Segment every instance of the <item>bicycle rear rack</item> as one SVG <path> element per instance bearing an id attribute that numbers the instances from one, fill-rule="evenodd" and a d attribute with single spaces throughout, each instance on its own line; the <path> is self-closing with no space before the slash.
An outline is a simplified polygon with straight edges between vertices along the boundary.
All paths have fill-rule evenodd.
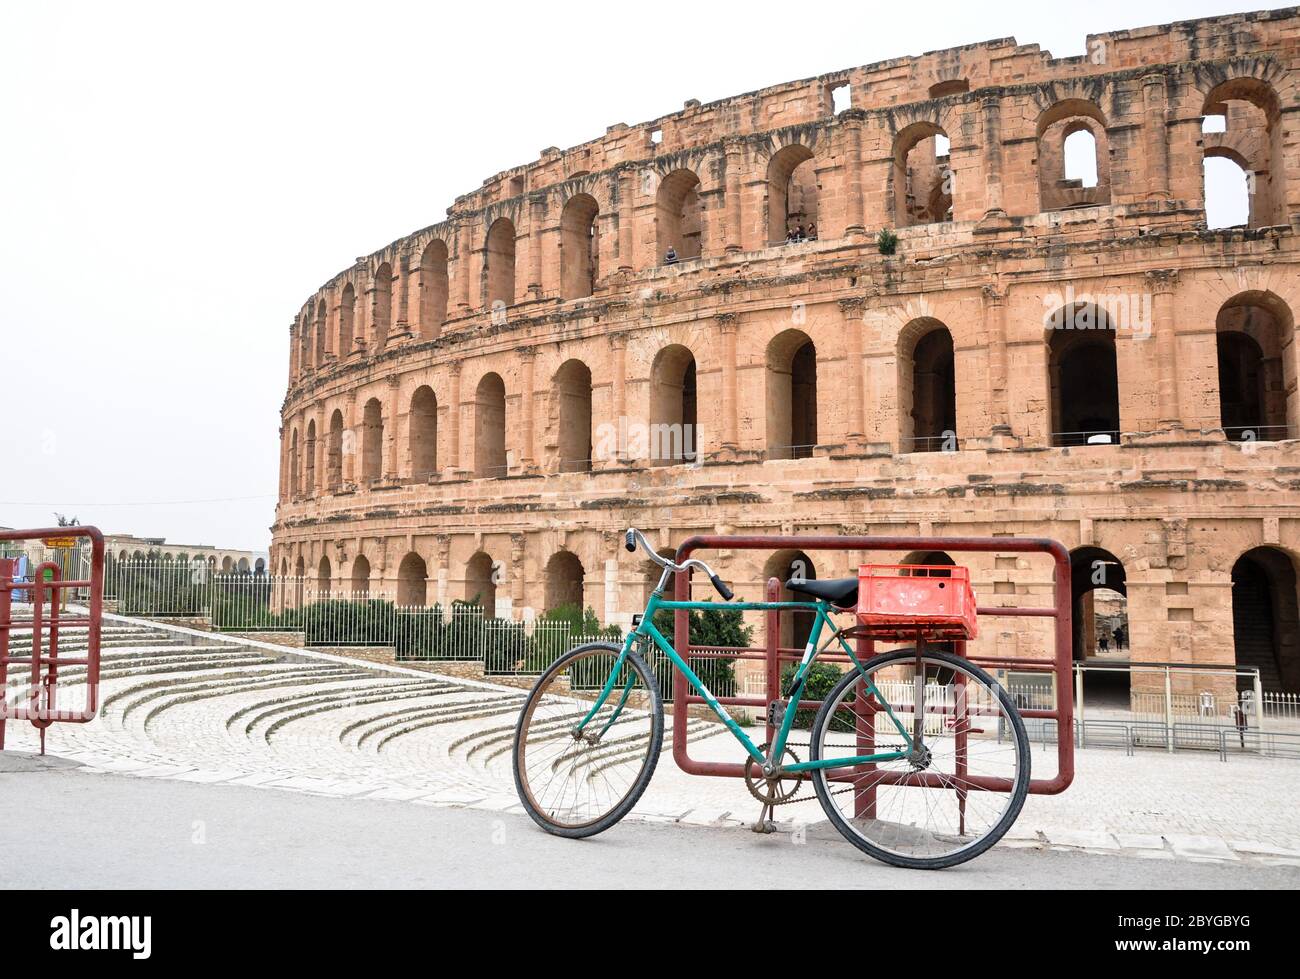
<path id="1" fill-rule="evenodd" d="M 777 550 L 883 552 L 983 552 L 1045 554 L 1054 559 L 1054 606 L 978 606 L 977 617 L 1053 618 L 1054 649 L 1052 658 L 1021 658 L 1002 656 L 967 656 L 966 641 L 953 641 L 954 652 L 985 668 L 1054 674 L 1057 693 L 1055 709 L 1021 709 L 1022 718 L 1057 722 L 1057 773 L 1050 779 L 1030 779 L 1029 792 L 1037 794 L 1057 794 L 1068 788 L 1074 777 L 1072 674 L 1072 606 L 1069 552 L 1060 542 L 1044 538 L 828 537 L 704 535 L 689 538 L 678 549 L 675 560 L 680 563 L 699 550 Z M 766 718 L 768 705 L 780 699 L 782 662 L 798 662 L 804 650 L 779 647 L 779 611 L 765 611 L 766 639 L 764 648 L 739 650 L 691 649 L 686 610 L 675 611 L 674 646 L 684 658 L 731 658 L 765 663 L 766 697 L 740 694 L 715 698 L 724 705 L 756 708 Z M 744 778 L 744 764 L 701 760 L 691 757 L 688 727 L 689 705 L 705 703 L 691 689 L 680 672 L 674 668 L 673 757 L 679 768 L 688 774 Z M 673 600 L 689 601 L 691 571 L 676 573 Z M 860 661 L 875 654 L 876 640 L 858 634 L 853 642 Z M 1010 779 L 980 779 L 979 789 L 1009 791 Z M 780 582 L 769 579 L 764 601 L 780 601 Z M 816 710 L 821 701 L 803 700 L 786 708 Z M 848 656 L 826 652 L 818 661 L 848 663 Z M 770 743 L 776 731 L 768 717 L 766 740 Z M 855 770 L 838 778 L 847 782 L 861 775 Z M 883 772 L 880 782 L 896 781 Z"/>

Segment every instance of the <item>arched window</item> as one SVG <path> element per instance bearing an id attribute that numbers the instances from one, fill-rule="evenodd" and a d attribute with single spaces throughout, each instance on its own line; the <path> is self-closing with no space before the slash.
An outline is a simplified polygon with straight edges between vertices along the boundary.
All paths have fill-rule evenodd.
<path id="1" fill-rule="evenodd" d="M 359 554 L 353 561 L 350 582 L 351 591 L 354 597 L 366 597 L 369 593 L 371 567 L 367 558 Z"/>
<path id="2" fill-rule="evenodd" d="M 817 426 L 817 362 L 815 345 L 803 331 L 791 329 L 783 332 L 769 342 L 767 350 L 767 417 L 767 458 L 772 459 L 810 458 L 818 441 Z"/>
<path id="3" fill-rule="evenodd" d="M 1223 116 L 1224 131 L 1204 133 L 1202 139 L 1206 161 L 1206 194 L 1207 222 L 1210 227 L 1230 226 L 1227 222 L 1258 227 L 1287 224 L 1285 173 L 1286 145 L 1280 100 L 1270 83 L 1251 77 L 1229 79 L 1214 87 L 1207 95 L 1202 110 L 1203 116 Z M 1244 179 L 1248 190 L 1248 217 L 1242 221 L 1240 210 L 1232 211 L 1222 198 L 1236 198 L 1239 209 L 1239 188 Z M 1209 164 L 1212 158 L 1223 158 L 1237 164 L 1244 173 L 1222 172 L 1225 164 Z M 1209 212 L 1213 209 L 1217 216 L 1212 220 Z M 1224 180 L 1224 186 L 1218 186 L 1218 179 Z"/>
<path id="4" fill-rule="evenodd" d="M 1057 311 L 1051 319 L 1048 347 L 1052 436 L 1052 445 L 1075 446 L 1118 443 L 1120 423 L 1118 372 L 1114 333 L 1103 311 L 1091 304 L 1076 304 Z"/>
<path id="5" fill-rule="evenodd" d="M 956 408 L 953 340 L 949 331 L 939 320 L 924 318 L 911 322 L 900 337 L 899 364 L 900 452 L 954 451 L 959 447 L 956 434 Z"/>
<path id="6" fill-rule="evenodd" d="M 330 561 L 328 557 L 323 555 L 318 563 L 317 574 L 317 597 L 321 599 L 329 598 L 331 588 L 332 570 Z"/>
<path id="7" fill-rule="evenodd" d="M 327 488 L 332 492 L 336 491 L 341 487 L 342 479 L 342 468 L 344 429 L 342 412 L 337 409 L 331 415 L 330 426 L 327 444 Z"/>
<path id="8" fill-rule="evenodd" d="M 592 379 L 590 369 L 581 361 L 572 359 L 565 362 L 556 373 L 553 383 L 558 405 L 558 464 L 560 472 L 586 472 L 592 469 Z"/>
<path id="9" fill-rule="evenodd" d="M 691 351 L 684 346 L 673 344 L 658 352 L 651 369 L 651 404 L 647 457 L 652 465 L 661 466 L 697 461 L 699 453 L 699 437 L 697 419 L 696 363 Z"/>
<path id="10" fill-rule="evenodd" d="M 1288 390 L 1288 372 L 1293 371 L 1295 354 L 1294 321 L 1288 305 L 1272 292 L 1248 291 L 1232 297 L 1221 308 L 1216 318 L 1220 408 L 1220 423 L 1229 439 L 1245 441 L 1278 440 L 1293 437 L 1296 431 L 1298 402 L 1296 392 Z"/>
<path id="11" fill-rule="evenodd" d="M 661 181 L 657 190 L 655 219 L 656 225 L 657 263 L 662 264 L 671 247 L 679 260 L 696 258 L 703 254 L 703 206 L 698 193 L 700 179 L 693 171 L 683 169 L 672 172 Z"/>
<path id="12" fill-rule="evenodd" d="M 576 555 L 567 551 L 561 551 L 554 554 L 547 563 L 545 574 L 545 603 L 548 611 L 569 607 L 574 607 L 581 613 L 584 608 L 584 586 L 585 572 L 582 564 Z"/>
<path id="13" fill-rule="evenodd" d="M 516 291 L 515 271 L 516 253 L 516 233 L 514 225 L 509 219 L 504 217 L 496 220 L 489 229 L 485 243 L 486 281 L 486 303 L 489 308 L 496 308 L 498 304 L 509 306 L 515 303 Z"/>
<path id="14" fill-rule="evenodd" d="M 1206 149 L 1203 166 L 1206 224 L 1207 230 L 1236 227 L 1249 227 L 1251 206 L 1250 178 L 1243 158 L 1234 152 L 1221 148 L 1213 150 Z"/>
<path id="15" fill-rule="evenodd" d="M 400 563 L 398 572 L 397 605 L 407 607 L 424 607 L 427 603 L 427 580 L 428 576 L 426 562 L 417 553 L 409 552 Z"/>
<path id="16" fill-rule="evenodd" d="M 327 308 L 323 298 L 317 303 L 315 325 L 315 362 L 318 367 L 325 363 L 327 334 Z"/>
<path id="17" fill-rule="evenodd" d="M 773 155 L 768 167 L 768 240 L 770 244 L 785 242 L 792 237 L 815 237 L 818 213 L 818 188 L 814 155 L 810 149 L 797 143 L 783 148 Z"/>
<path id="18" fill-rule="evenodd" d="M 561 276 L 562 298 L 568 300 L 586 297 L 593 294 L 595 281 L 599 274 L 598 267 L 599 246 L 597 218 L 599 209 L 596 199 L 586 194 L 577 194 L 564 205 L 561 217 Z"/>
<path id="19" fill-rule="evenodd" d="M 449 291 L 448 258 L 448 248 L 441 240 L 435 239 L 426 246 L 421 256 L 419 276 L 420 296 L 420 336 L 425 339 L 431 339 L 439 336 L 447 314 Z"/>
<path id="20" fill-rule="evenodd" d="M 372 312 L 372 321 L 373 327 L 371 341 L 376 348 L 381 347 L 385 344 L 391 327 L 391 307 L 393 274 L 390 264 L 386 262 L 380 264 L 375 273 L 373 289 Z"/>
<path id="21" fill-rule="evenodd" d="M 487 553 L 480 551 L 475 553 L 466 566 L 465 601 L 480 604 L 486 618 L 496 618 L 496 574 L 494 562 Z"/>
<path id="22" fill-rule="evenodd" d="M 926 121 L 909 125 L 895 137 L 892 176 L 895 220 L 898 228 L 952 220 L 954 181 L 948 155 L 939 156 L 936 144 L 937 138 L 947 139 L 947 133 L 939 126 Z"/>
<path id="23" fill-rule="evenodd" d="M 316 450 L 316 425 L 314 419 L 308 423 L 305 445 L 305 494 L 311 496 L 315 494 L 316 486 L 316 470 L 315 466 Z"/>
<path id="24" fill-rule="evenodd" d="M 506 407 L 504 382 L 498 374 L 489 372 L 482 377 L 476 389 L 474 408 L 475 476 L 479 478 L 495 478 L 505 476 L 509 470 L 505 445 Z"/>
<path id="25" fill-rule="evenodd" d="M 1263 690 L 1270 692 L 1300 693 L 1300 609 L 1297 594 L 1297 578 L 1295 561 L 1279 548 L 1265 546 L 1255 548 L 1242 555 L 1232 569 L 1232 604 L 1236 666 L 1240 669 L 1258 669 Z M 1239 681 L 1252 682 L 1250 677 L 1242 677 Z"/>
<path id="26" fill-rule="evenodd" d="M 412 478 L 418 482 L 425 482 L 437 472 L 437 400 L 430 386 L 422 386 L 415 391 L 411 401 L 408 421 L 409 445 Z"/>
<path id="27" fill-rule="evenodd" d="M 378 479 L 383 473 L 382 455 L 383 449 L 383 428 L 382 407 L 379 399 L 373 398 L 366 403 L 363 412 L 361 474 L 363 482 Z"/>
<path id="28" fill-rule="evenodd" d="M 1097 105 L 1086 100 L 1068 99 L 1055 104 L 1040 115 L 1036 126 L 1038 158 L 1039 210 L 1050 211 L 1110 203 L 1109 142 L 1104 115 Z"/>
<path id="29" fill-rule="evenodd" d="M 1085 546 L 1071 552 L 1072 621 L 1073 625 L 1072 650 L 1074 661 L 1103 663 L 1108 659 L 1124 661 L 1147 658 L 1131 650 L 1127 601 L 1126 573 L 1123 564 L 1110 552 L 1100 547 Z M 1129 674 L 1127 670 L 1084 670 L 1084 702 L 1101 703 L 1112 702 L 1114 706 L 1127 710 L 1129 706 Z"/>
<path id="30" fill-rule="evenodd" d="M 348 283 L 344 287 L 341 298 L 338 332 L 338 355 L 340 359 L 347 357 L 352 351 L 354 347 L 354 328 L 355 290 L 352 284 Z"/>

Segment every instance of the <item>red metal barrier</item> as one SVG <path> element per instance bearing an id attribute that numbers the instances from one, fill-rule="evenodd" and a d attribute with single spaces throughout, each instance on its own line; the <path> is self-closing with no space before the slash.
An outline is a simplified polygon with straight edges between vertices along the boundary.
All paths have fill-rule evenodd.
<path id="1" fill-rule="evenodd" d="M 1055 564 L 1054 607 L 977 607 L 978 616 L 1053 618 L 1054 622 L 1054 656 L 1050 659 L 1023 659 L 999 657 L 971 657 L 972 661 L 987 668 L 1053 673 L 1056 679 L 1056 709 L 1024 709 L 1020 715 L 1057 721 L 1057 773 L 1052 779 L 1032 779 L 1028 791 L 1039 794 L 1060 794 L 1072 783 L 1074 772 L 1072 675 L 1072 601 L 1069 553 L 1062 543 L 1046 538 L 818 537 L 747 536 L 736 537 L 707 535 L 688 538 L 678 549 L 675 559 L 680 563 L 699 550 L 795 550 L 1041 553 L 1051 556 Z M 780 679 L 782 661 L 794 662 L 801 658 L 803 650 L 779 648 L 779 612 L 766 611 L 766 648 L 734 651 L 691 651 L 688 634 L 688 612 L 679 609 L 675 615 L 674 646 L 683 657 L 723 657 L 764 661 L 766 669 L 766 699 L 749 696 L 717 697 L 724 705 L 763 708 L 781 696 Z M 678 766 L 688 774 L 744 777 L 744 764 L 697 760 L 689 755 L 687 706 L 705 702 L 691 690 L 680 671 L 674 670 L 673 757 Z M 673 599 L 686 602 L 690 595 L 690 571 L 676 574 Z M 874 655 L 875 641 L 864 637 L 855 638 L 855 652 L 861 660 Z M 971 779 L 979 788 L 1005 792 L 1011 785 L 1006 779 Z M 768 582 L 764 601 L 779 601 L 779 585 L 774 578 Z M 818 662 L 848 662 L 848 656 L 827 651 Z M 820 701 L 801 701 L 787 709 L 817 709 Z M 965 658 L 966 642 L 955 642 L 953 651 Z M 769 723 L 766 737 L 770 744 L 775 732 Z"/>
<path id="2" fill-rule="evenodd" d="M 64 579 L 59 564 L 47 561 L 36 568 L 29 583 L 14 581 L 15 560 L 0 558 L 0 750 L 4 749 L 6 720 L 29 720 L 40 732 L 42 754 L 45 746 L 45 730 L 54 722 L 85 723 L 97 714 L 99 680 L 105 543 L 98 528 L 77 526 L 0 532 L 0 541 L 14 541 L 83 538 L 91 541 L 90 577 L 86 579 Z M 85 706 L 69 710 L 59 705 L 59 670 L 68 666 L 85 666 Z M 63 629 L 83 626 L 87 628 L 87 646 L 84 656 L 64 656 L 59 651 L 60 634 Z M 86 614 L 68 617 L 62 614 L 65 593 L 82 588 L 90 591 Z M 29 684 L 24 696 L 10 698 L 10 664 L 29 665 Z M 16 655 L 11 642 L 13 629 L 31 628 L 31 646 L 29 654 Z M 14 593 L 31 598 L 31 612 L 27 618 L 13 619 Z"/>

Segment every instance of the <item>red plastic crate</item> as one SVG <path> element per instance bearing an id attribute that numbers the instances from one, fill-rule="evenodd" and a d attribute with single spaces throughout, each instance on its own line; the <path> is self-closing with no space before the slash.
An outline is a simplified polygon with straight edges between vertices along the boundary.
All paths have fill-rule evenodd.
<path id="1" fill-rule="evenodd" d="M 975 639 L 978 633 L 975 595 L 971 585 L 968 568 L 949 565 L 862 565 L 859 570 L 859 586 L 857 616 L 860 625 L 874 638 L 897 639 L 914 639 L 919 633 L 928 639 L 948 641 Z"/>

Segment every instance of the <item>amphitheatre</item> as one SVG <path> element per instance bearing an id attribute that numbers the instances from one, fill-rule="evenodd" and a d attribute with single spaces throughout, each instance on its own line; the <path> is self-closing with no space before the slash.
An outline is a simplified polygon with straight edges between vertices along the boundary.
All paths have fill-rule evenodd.
<path id="1" fill-rule="evenodd" d="M 288 386 L 281 417 L 282 465 L 270 568 L 308 579 L 316 594 L 383 593 L 408 606 L 478 598 L 492 615 L 518 619 L 574 602 L 625 629 L 657 576 L 619 551 L 620 532 L 635 524 L 668 553 L 693 533 L 1055 537 L 1072 550 L 1079 607 L 1102 588 L 1125 604 L 1132 660 L 1257 668 L 1267 688 L 1300 693 L 1297 557 L 1300 553 L 1300 407 L 1295 312 L 1300 309 L 1300 15 L 1298 7 L 1090 35 L 1083 56 L 1061 58 L 1010 37 L 842 70 L 679 110 L 646 123 L 610 125 L 601 136 L 502 171 L 456 199 L 444 219 L 359 258 L 305 299 L 290 327 Z M 743 598 L 758 599 L 771 575 L 847 576 L 863 553 L 729 552 L 709 558 Z M 1036 604 L 1051 590 L 1051 566 L 995 552 L 970 556 L 975 588 L 986 602 Z M 1205 161 L 1235 163 L 1250 197 L 1244 226 L 1207 227 Z M 1042 654 L 1045 632 L 1004 618 L 971 651 L 1011 657 Z M 1067 174 L 1065 143 L 1092 146 L 1096 179 Z M 1078 657 L 1094 655 L 1091 619 L 1076 638 Z M 943 555 L 891 554 L 890 561 L 942 563 Z"/>

